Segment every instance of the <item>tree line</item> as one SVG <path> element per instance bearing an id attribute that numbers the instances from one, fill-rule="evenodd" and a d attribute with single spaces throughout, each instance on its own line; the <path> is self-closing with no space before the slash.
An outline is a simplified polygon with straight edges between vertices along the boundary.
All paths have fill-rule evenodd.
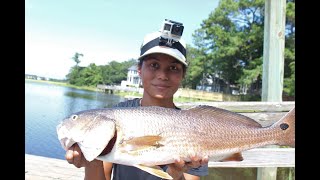
<path id="1" fill-rule="evenodd" d="M 127 78 L 127 76 L 128 68 L 136 64 L 137 60 L 133 59 L 123 62 L 118 62 L 114 60 L 110 62 L 106 65 L 101 65 L 97 66 L 95 63 L 91 63 L 88 67 L 82 67 L 78 65 L 81 62 L 80 57 L 85 55 L 80 53 L 76 52 L 74 56 L 72 58 L 76 63 L 76 65 L 72 67 L 71 68 L 69 72 L 66 76 L 68 83 L 78 86 L 96 86 L 99 84 L 107 84 L 109 85 L 120 84 L 122 80 L 128 79 Z"/>
<path id="2" fill-rule="evenodd" d="M 188 88 L 195 89 L 199 86 L 211 86 L 212 92 L 219 84 L 223 93 L 231 93 L 231 89 L 237 89 L 240 93 L 249 94 L 261 94 L 262 82 L 263 47 L 264 35 L 264 10 L 265 0 L 220 0 L 219 4 L 214 11 L 210 13 L 207 19 L 203 20 L 199 28 L 192 35 L 193 45 L 187 44 L 187 58 L 189 65 L 186 76 L 182 83 L 183 88 Z M 93 63 L 86 67 L 77 66 L 80 62 L 80 58 L 83 54 L 76 52 L 72 58 L 77 64 L 70 69 L 70 73 L 66 76 L 69 83 L 80 86 L 95 86 L 98 84 L 119 84 L 127 78 L 128 68 L 137 63 L 137 60 L 132 59 L 122 62 L 112 61 L 106 65 L 101 66 L 97 66 Z M 284 82 L 283 93 L 289 96 L 295 96 L 295 0 L 287 0 L 286 9 L 285 43 L 284 62 Z"/>

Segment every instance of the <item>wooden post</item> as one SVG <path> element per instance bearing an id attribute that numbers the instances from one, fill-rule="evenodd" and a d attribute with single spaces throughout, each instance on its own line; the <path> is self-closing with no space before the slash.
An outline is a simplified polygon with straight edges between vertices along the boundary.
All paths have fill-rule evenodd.
<path id="1" fill-rule="evenodd" d="M 266 0 L 265 3 L 264 42 L 263 63 L 262 86 L 262 101 L 282 102 L 283 83 L 284 65 L 284 52 L 285 30 L 285 20 L 286 4 L 286 0 Z"/>
<path id="2" fill-rule="evenodd" d="M 285 31 L 285 22 L 286 4 L 286 0 L 266 0 L 265 3 L 264 38 L 263 68 L 262 83 L 262 101 L 282 102 L 283 81 L 284 67 L 284 53 Z M 276 180 L 277 176 L 277 167 L 267 167 L 263 168 L 257 168 L 257 180 Z"/>

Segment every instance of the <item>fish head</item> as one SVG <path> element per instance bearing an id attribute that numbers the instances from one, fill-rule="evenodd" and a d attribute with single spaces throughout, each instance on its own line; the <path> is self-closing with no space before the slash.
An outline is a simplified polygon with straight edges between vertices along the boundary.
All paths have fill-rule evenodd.
<path id="1" fill-rule="evenodd" d="M 115 124 L 114 120 L 104 114 L 94 110 L 88 110 L 75 113 L 66 118 L 57 126 L 57 130 L 58 138 L 62 146 L 65 150 L 69 149 L 73 144 L 77 143 L 79 146 L 86 160 L 91 161 L 97 157 L 104 149 L 108 144 L 110 140 L 114 137 L 115 133 Z"/>

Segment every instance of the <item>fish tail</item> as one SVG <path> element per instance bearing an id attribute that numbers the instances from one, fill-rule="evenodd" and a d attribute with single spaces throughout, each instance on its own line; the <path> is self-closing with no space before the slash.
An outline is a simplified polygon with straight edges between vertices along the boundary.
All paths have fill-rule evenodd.
<path id="1" fill-rule="evenodd" d="M 279 145 L 294 147 L 295 147 L 295 107 L 292 109 L 284 116 L 277 122 L 273 125 L 277 130 L 284 134 L 284 136 L 281 136 L 281 141 L 280 139 Z"/>

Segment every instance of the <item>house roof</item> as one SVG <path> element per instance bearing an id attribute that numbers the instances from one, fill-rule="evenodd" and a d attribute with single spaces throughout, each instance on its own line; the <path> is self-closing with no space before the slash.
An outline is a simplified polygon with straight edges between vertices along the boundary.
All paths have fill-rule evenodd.
<path id="1" fill-rule="evenodd" d="M 133 65 L 129 68 L 127 69 L 129 70 L 137 70 L 137 65 Z"/>

